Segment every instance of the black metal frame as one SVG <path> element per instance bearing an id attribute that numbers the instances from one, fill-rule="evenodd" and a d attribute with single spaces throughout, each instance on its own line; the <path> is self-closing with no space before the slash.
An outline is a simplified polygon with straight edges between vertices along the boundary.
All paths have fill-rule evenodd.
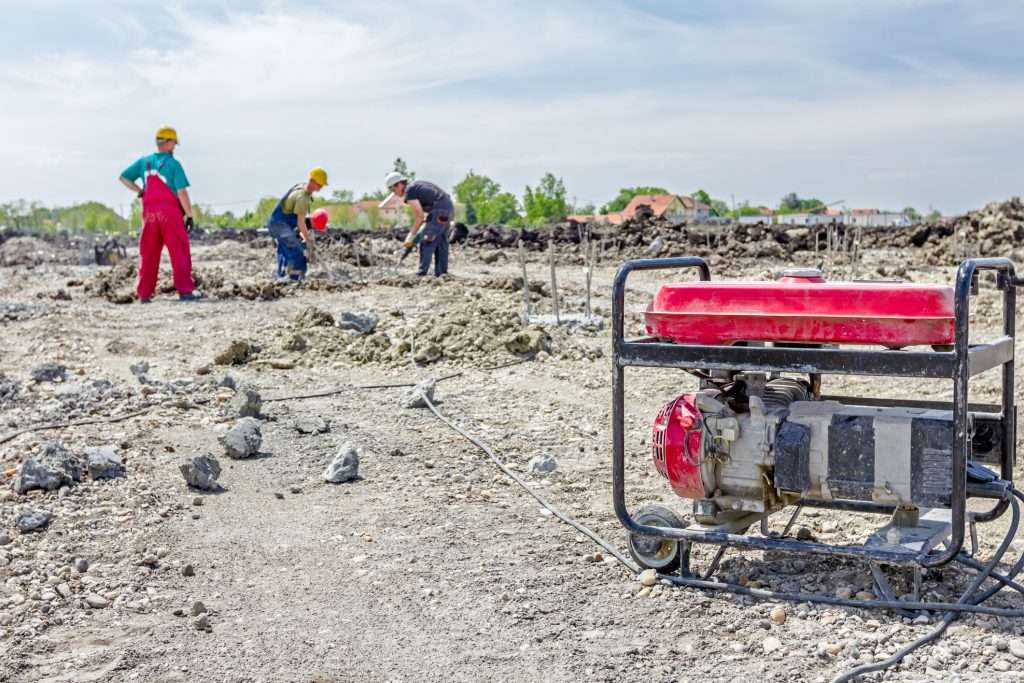
<path id="1" fill-rule="evenodd" d="M 701 280 L 711 280 L 709 264 L 700 257 L 629 260 L 620 267 L 613 282 L 612 309 L 612 409 L 613 501 L 617 518 L 630 533 L 682 541 L 687 553 L 689 543 L 846 556 L 894 564 L 915 564 L 925 567 L 946 565 L 962 551 L 967 523 L 966 501 L 969 496 L 1001 499 L 988 512 L 971 514 L 972 521 L 987 522 L 1000 517 L 1007 508 L 1004 486 L 967 486 L 967 464 L 971 454 L 968 393 L 970 377 L 1001 366 L 1002 393 L 998 416 L 1002 432 L 1000 479 L 1012 485 L 1015 450 L 1014 353 L 1016 287 L 1024 285 L 1016 276 L 1013 263 L 1007 258 L 982 258 L 966 260 L 959 266 L 954 292 L 954 350 L 933 352 L 828 348 L 796 348 L 690 345 L 667 343 L 649 338 L 625 339 L 624 334 L 626 282 L 633 271 L 676 269 L 696 269 Z M 624 384 L 626 366 L 711 370 L 764 371 L 949 379 L 953 382 L 953 402 L 943 406 L 953 412 L 954 430 L 952 461 L 951 539 L 941 552 L 923 552 L 908 562 L 907 554 L 859 545 L 834 545 L 789 539 L 639 525 L 630 514 L 625 501 Z M 997 288 L 1003 291 L 1003 335 L 991 342 L 969 345 L 969 296 L 977 285 L 976 274 L 984 269 L 997 272 Z M 826 507 L 873 513 L 892 513 L 892 507 L 861 501 L 835 501 Z"/>

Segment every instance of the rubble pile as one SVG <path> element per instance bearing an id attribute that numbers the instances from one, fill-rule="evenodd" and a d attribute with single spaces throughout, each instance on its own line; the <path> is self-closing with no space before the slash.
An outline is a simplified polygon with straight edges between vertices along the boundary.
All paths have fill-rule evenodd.
<path id="1" fill-rule="evenodd" d="M 241 277 L 220 267 L 193 268 L 193 280 L 198 289 L 218 299 L 272 300 L 283 296 L 290 284 L 273 281 L 265 276 L 251 276 Z M 108 269 L 99 271 L 89 280 L 84 283 L 84 292 L 90 296 L 99 297 L 116 304 L 128 304 L 135 301 L 135 289 L 137 277 L 137 263 L 128 260 Z M 165 269 L 160 272 L 156 292 L 162 295 L 171 295 L 175 293 L 171 270 Z"/>
<path id="2" fill-rule="evenodd" d="M 358 364 L 375 363 L 394 366 L 406 365 L 411 360 L 420 366 L 442 361 L 499 363 L 525 357 L 543 358 L 549 356 L 574 359 L 596 359 L 603 355 L 600 344 L 584 338 L 596 336 L 596 330 L 535 324 L 524 327 L 518 307 L 498 302 L 477 300 L 455 305 L 431 315 L 413 319 L 392 316 L 382 317 L 372 334 L 349 333 L 341 342 L 341 351 Z"/>
<path id="3" fill-rule="evenodd" d="M 7 240 L 0 244 L 0 266 L 34 266 L 49 263 L 70 262 L 68 255 L 65 251 L 56 245 L 33 236 L 18 236 Z"/>

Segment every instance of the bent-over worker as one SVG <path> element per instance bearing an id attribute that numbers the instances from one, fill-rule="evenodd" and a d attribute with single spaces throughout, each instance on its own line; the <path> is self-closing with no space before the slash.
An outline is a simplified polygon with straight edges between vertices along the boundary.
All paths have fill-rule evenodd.
<path id="1" fill-rule="evenodd" d="M 412 208 L 414 214 L 411 227 L 404 243 L 405 249 L 411 249 L 420 227 L 426 226 L 419 246 L 420 254 L 418 276 L 425 276 L 429 270 L 431 258 L 434 257 L 434 271 L 436 276 L 446 275 L 448 270 L 449 240 L 448 229 L 454 213 L 454 205 L 450 196 L 435 184 L 421 180 L 411 182 L 399 172 L 392 172 L 384 179 L 387 188 Z"/>
<path id="2" fill-rule="evenodd" d="M 312 169 L 306 182 L 297 184 L 288 190 L 276 206 L 268 220 L 267 228 L 277 243 L 277 277 L 298 281 L 304 277 L 308 266 L 315 258 L 315 246 L 311 235 L 312 225 L 310 214 L 313 194 L 327 185 L 327 173 L 323 168 L 317 167 Z"/>
<path id="3" fill-rule="evenodd" d="M 181 301 L 192 301 L 202 297 L 195 293 L 188 235 L 194 226 L 193 212 L 188 191 L 189 183 L 182 166 L 173 155 L 179 136 L 174 128 L 165 125 L 156 132 L 157 152 L 140 158 L 125 169 L 120 176 L 119 181 L 141 199 L 143 222 L 139 239 L 139 270 L 136 291 L 140 303 L 150 303 L 156 289 L 163 246 L 167 246 L 173 273 L 173 283 Z M 136 182 L 140 179 L 144 182 L 141 189 Z"/>

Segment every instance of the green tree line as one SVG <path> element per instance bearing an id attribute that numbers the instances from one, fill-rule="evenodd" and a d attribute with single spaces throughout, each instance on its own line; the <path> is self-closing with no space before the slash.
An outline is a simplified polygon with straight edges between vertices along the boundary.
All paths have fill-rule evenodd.
<path id="1" fill-rule="evenodd" d="M 614 197 L 597 209 L 593 205 L 575 206 L 570 202 L 564 180 L 549 172 L 544 174 L 535 185 L 526 185 L 520 199 L 490 177 L 471 169 L 452 191 L 457 207 L 457 218 L 470 224 L 538 225 L 564 219 L 567 215 L 620 212 L 638 195 L 668 194 L 668 190 L 660 186 L 622 187 Z M 98 202 L 86 202 L 67 207 L 48 208 L 37 202 L 19 200 L 0 204 L 0 227 L 45 230 L 81 230 L 103 232 L 136 231 L 141 223 L 141 204 L 135 200 L 129 220 L 124 219 L 112 209 Z M 363 193 L 357 201 L 355 192 L 342 188 L 314 199 L 313 208 L 327 207 L 331 215 L 331 225 L 337 227 L 378 227 L 387 224 L 376 204 L 388 195 L 382 188 Z M 197 224 L 207 228 L 262 228 L 279 200 L 278 196 L 267 196 L 258 201 L 253 208 L 237 213 L 230 210 L 218 211 L 215 206 L 199 202 L 195 206 Z M 709 207 L 710 216 L 726 218 L 762 215 L 768 207 L 743 201 L 731 208 L 724 200 L 713 197 L 703 189 L 696 189 L 689 196 Z M 822 212 L 827 208 L 822 200 L 789 192 L 771 209 L 776 214 Z M 413 180 L 417 176 L 400 156 L 393 161 L 393 168 Z M 909 205 L 902 212 L 912 220 L 920 220 L 921 214 Z M 933 222 L 942 215 L 931 208 L 925 219 Z M 372 202 L 371 206 L 359 206 L 357 202 Z M 410 215 L 407 211 L 403 220 L 408 221 Z"/>

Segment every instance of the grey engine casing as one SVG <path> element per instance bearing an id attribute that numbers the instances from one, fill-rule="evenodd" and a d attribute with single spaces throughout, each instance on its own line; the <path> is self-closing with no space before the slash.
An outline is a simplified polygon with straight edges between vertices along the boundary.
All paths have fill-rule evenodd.
<path id="1" fill-rule="evenodd" d="M 839 499 L 868 501 L 897 506 L 950 507 L 952 487 L 952 468 L 953 420 L 951 411 L 897 407 L 889 408 L 849 406 L 833 401 L 798 401 L 791 404 L 785 422 L 778 426 L 773 450 L 775 487 L 781 490 L 800 493 L 802 498 L 828 501 Z"/>

